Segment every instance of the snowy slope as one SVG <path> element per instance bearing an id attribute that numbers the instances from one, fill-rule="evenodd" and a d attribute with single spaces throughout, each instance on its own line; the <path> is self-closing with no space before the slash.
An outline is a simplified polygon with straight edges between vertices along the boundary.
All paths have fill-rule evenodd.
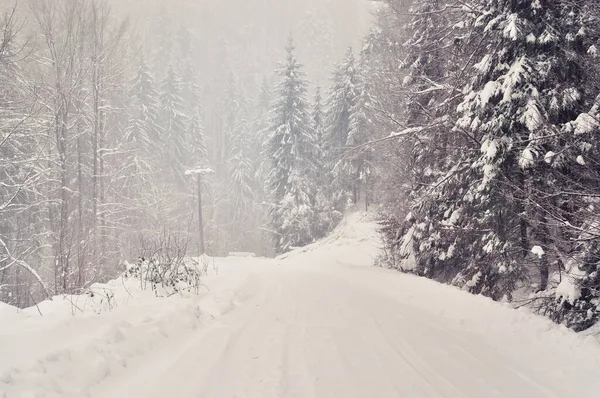
<path id="1" fill-rule="evenodd" d="M 153 291 L 142 291 L 136 281 L 119 279 L 105 285 L 97 285 L 94 299 L 86 295 L 57 297 L 40 305 L 23 311 L 4 305 L 0 306 L 0 397 L 80 397 L 88 394 L 91 388 L 127 367 L 130 361 L 144 357 L 147 353 L 167 347 L 175 340 L 188 337 L 200 327 L 210 323 L 214 318 L 230 311 L 244 300 L 244 290 L 239 287 L 249 279 L 249 269 L 263 265 L 251 259 L 235 259 L 234 263 L 228 259 L 217 259 L 217 264 L 210 270 L 212 275 L 204 278 L 203 283 L 207 286 L 198 297 L 192 294 L 176 295 L 167 299 L 155 297 Z M 108 304 L 106 299 L 107 291 L 115 296 Z"/>
<path id="2" fill-rule="evenodd" d="M 360 265 L 372 265 L 379 252 L 382 245 L 381 238 L 377 231 L 378 225 L 374 214 L 358 211 L 347 214 L 338 227 L 326 238 L 315 243 L 280 256 L 279 260 L 301 263 L 315 261 L 324 266 L 342 263 Z"/>
<path id="3" fill-rule="evenodd" d="M 220 259 L 220 273 L 205 280 L 210 291 L 199 295 L 157 299 L 135 293 L 127 304 L 99 315 L 60 316 L 66 309 L 57 310 L 54 316 L 35 317 L 35 309 L 18 315 L 0 306 L 0 390 L 6 398 L 27 397 L 158 398 L 166 397 L 245 398 L 274 397 L 411 397 L 480 398 L 597 397 L 600 390 L 600 347 L 594 338 L 579 336 L 531 314 L 422 279 L 371 267 L 378 245 L 374 222 L 368 215 L 358 213 L 350 216 L 331 238 L 277 259 Z"/>

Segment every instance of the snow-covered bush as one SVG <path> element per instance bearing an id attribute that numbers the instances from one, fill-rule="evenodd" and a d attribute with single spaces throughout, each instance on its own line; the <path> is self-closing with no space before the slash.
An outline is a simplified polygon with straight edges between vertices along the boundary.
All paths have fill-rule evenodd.
<path id="1" fill-rule="evenodd" d="M 566 271 L 562 273 L 558 285 L 549 292 L 548 299 L 539 308 L 555 322 L 566 326 L 576 331 L 582 331 L 588 329 L 600 320 L 600 264 L 598 254 L 600 254 L 598 244 L 594 244 L 595 249 L 588 252 L 587 256 L 570 263 Z"/>
<path id="2" fill-rule="evenodd" d="M 135 278 L 139 280 L 140 286 L 143 290 L 150 289 L 158 296 L 168 296 L 185 291 L 198 294 L 202 285 L 201 278 L 205 273 L 196 260 L 186 257 L 187 243 L 179 235 L 164 232 L 161 238 L 144 242 L 139 259 L 135 264 L 126 264 L 125 278 Z"/>
<path id="3" fill-rule="evenodd" d="M 384 236 L 384 243 L 381 254 L 376 258 L 375 265 L 386 268 L 396 269 L 405 272 L 415 272 L 416 262 L 415 264 L 414 252 L 412 249 L 412 236 L 414 232 L 414 228 L 409 228 L 408 230 L 404 230 L 402 222 L 392 217 L 381 216 L 379 232 Z"/>

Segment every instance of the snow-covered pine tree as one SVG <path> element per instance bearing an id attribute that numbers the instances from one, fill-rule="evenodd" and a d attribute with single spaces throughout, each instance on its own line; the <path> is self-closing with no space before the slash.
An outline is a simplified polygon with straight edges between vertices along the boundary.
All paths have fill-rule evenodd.
<path id="1" fill-rule="evenodd" d="M 255 159 L 254 168 L 257 174 L 256 179 L 261 182 L 261 188 L 266 183 L 270 161 L 267 156 L 267 152 L 264 148 L 269 138 L 269 115 L 271 108 L 271 100 L 272 92 L 271 85 L 265 77 L 262 83 L 256 104 L 254 110 L 252 128 L 253 132 L 251 136 L 252 139 L 253 157 Z"/>
<path id="2" fill-rule="evenodd" d="M 197 183 L 185 175 L 186 171 L 197 166 L 194 154 L 195 149 L 192 134 L 199 131 L 198 118 L 195 126 L 186 113 L 186 107 L 182 98 L 182 83 L 173 66 L 168 66 L 166 76 L 161 85 L 159 113 L 159 123 L 161 127 L 162 135 L 160 153 L 161 157 L 158 169 L 161 171 L 159 175 L 160 185 L 160 206 L 157 212 L 162 222 L 174 231 L 180 231 L 180 233 L 190 233 L 190 214 L 194 214 L 195 206 L 191 199 L 196 191 Z"/>
<path id="3" fill-rule="evenodd" d="M 237 233 L 234 220 L 236 213 L 232 191 L 231 174 L 232 139 L 234 135 L 243 100 L 241 96 L 236 77 L 231 68 L 227 67 L 220 73 L 221 77 L 218 82 L 220 86 L 220 92 L 213 94 L 219 98 L 217 107 L 213 108 L 213 134 L 212 147 L 214 155 L 214 169 L 216 173 L 216 181 L 212 195 L 211 222 L 212 229 L 208 232 L 213 242 L 215 251 L 222 254 L 227 254 L 232 248 L 233 238 Z"/>
<path id="4" fill-rule="evenodd" d="M 188 146 L 186 122 L 187 117 L 184 112 L 181 82 L 173 67 L 169 66 L 167 70 L 167 75 L 161 86 L 160 101 L 160 117 L 159 122 L 163 135 L 163 143 L 167 145 L 170 157 L 169 161 L 171 165 L 181 165 L 178 169 L 180 173 L 187 166 L 189 158 L 189 146 Z"/>
<path id="5" fill-rule="evenodd" d="M 136 148 L 151 152 L 153 145 L 160 144 L 161 134 L 161 130 L 158 123 L 159 105 L 158 94 L 155 81 L 145 60 L 142 57 L 139 68 L 132 82 L 130 116 L 126 134 L 127 140 L 133 143 Z"/>
<path id="6" fill-rule="evenodd" d="M 121 217 L 121 221 L 139 236 L 140 231 L 146 232 L 155 228 L 153 211 L 156 209 L 152 206 L 157 202 L 161 185 L 160 181 L 153 177 L 155 170 L 160 169 L 163 164 L 162 154 L 163 142 L 163 136 L 159 120 L 159 96 L 154 78 L 142 55 L 137 70 L 131 80 L 129 89 L 125 90 L 129 95 L 128 112 L 129 116 L 124 131 L 126 149 L 123 160 L 123 167 L 120 171 L 124 176 L 114 188 L 127 210 L 127 217 Z M 127 255 L 138 250 L 132 247 Z M 122 239 L 127 240 L 132 234 Z M 123 234 L 132 233 L 128 231 Z"/>
<path id="7" fill-rule="evenodd" d="M 188 63 L 184 68 L 181 85 L 182 114 L 186 119 L 187 133 L 184 138 L 186 147 L 192 148 L 188 151 L 190 158 L 188 162 L 188 167 L 206 167 L 210 165 L 209 154 L 206 141 L 205 132 L 201 110 L 202 110 L 201 101 L 201 90 L 197 82 L 196 74 L 193 66 Z"/>
<path id="8" fill-rule="evenodd" d="M 350 110 L 350 119 L 349 132 L 347 140 L 348 154 L 353 196 L 355 203 L 362 200 L 367 210 L 370 204 L 373 186 L 373 148 L 366 144 L 375 137 L 372 132 L 372 123 L 369 117 L 372 100 L 365 67 L 359 63 L 357 74 L 357 86 L 356 90 L 357 94 L 353 106 Z"/>
<path id="9" fill-rule="evenodd" d="M 470 167 L 477 172 L 463 198 L 464 207 L 472 207 L 469 217 L 461 217 L 460 228 L 477 232 L 467 239 L 470 263 L 458 276 L 457 281 L 476 293 L 483 293 L 496 298 L 512 292 L 523 277 L 525 257 L 535 243 L 541 246 L 546 254 L 539 263 L 542 290 L 547 285 L 549 260 L 555 262 L 579 245 L 573 241 L 567 252 L 557 254 L 556 243 L 570 237 L 564 225 L 576 211 L 569 202 L 575 198 L 558 192 L 568 191 L 576 185 L 582 187 L 573 169 L 577 167 L 577 159 L 564 159 L 572 142 L 572 132 L 560 128 L 591 108 L 597 94 L 588 84 L 592 76 L 584 68 L 590 46 L 598 37 L 598 25 L 590 22 L 585 2 L 576 3 L 560 1 L 542 4 L 539 0 L 506 1 L 472 0 L 468 23 L 471 28 L 474 65 L 471 80 L 463 89 L 466 94 L 458 109 L 460 116 L 455 129 L 471 135 L 481 144 L 481 154 Z"/>
<path id="10" fill-rule="evenodd" d="M 372 147 L 374 152 L 371 163 L 377 171 L 372 189 L 382 210 L 382 233 L 385 238 L 385 255 L 378 259 L 379 264 L 394 268 L 399 268 L 404 266 L 400 253 L 399 246 L 403 221 L 410 208 L 410 193 L 412 186 L 412 180 L 410 163 L 411 150 L 406 136 L 390 139 L 390 134 L 400 132 L 407 126 L 403 124 L 407 106 L 406 88 L 403 84 L 406 49 L 402 44 L 406 41 L 406 5 L 404 0 L 385 0 L 375 13 L 376 23 L 364 40 L 360 55 L 360 72 L 368 87 L 372 101 L 367 109 L 367 116 L 370 121 L 372 140 L 380 142 Z"/>
<path id="11" fill-rule="evenodd" d="M 182 97 L 184 111 L 190 120 L 201 107 L 201 89 L 198 84 L 196 72 L 194 68 L 190 63 L 190 61 L 186 59 L 181 81 L 181 99 Z"/>
<path id="12" fill-rule="evenodd" d="M 269 217 L 267 204 L 269 199 L 267 183 L 270 169 L 270 159 L 266 148 L 268 143 L 269 129 L 269 114 L 271 106 L 271 85 L 265 77 L 262 83 L 256 104 L 254 108 L 252 128 L 250 137 L 253 165 L 255 172 L 254 178 L 256 182 L 254 197 L 254 211 L 256 222 L 256 227 L 258 231 L 257 248 L 257 252 L 264 256 L 273 255 L 273 243 L 271 238 L 268 233 L 269 225 Z"/>
<path id="13" fill-rule="evenodd" d="M 192 145 L 192 160 L 190 164 L 199 167 L 207 167 L 210 165 L 209 156 L 204 133 L 204 127 L 200 113 L 197 108 L 189 120 L 188 125 L 188 136 Z"/>
<path id="14" fill-rule="evenodd" d="M 271 205 L 271 221 L 276 237 L 276 247 L 278 252 L 285 252 L 294 247 L 303 246 L 314 241 L 314 231 L 312 223 L 314 216 L 313 200 L 315 193 L 315 157 L 317 153 L 314 133 L 311 123 L 307 98 L 307 90 L 308 84 L 301 65 L 295 56 L 293 42 L 290 37 L 286 50 L 286 61 L 277 72 L 281 79 L 276 88 L 276 98 L 271 116 L 271 134 L 268 144 L 268 148 L 272 163 L 268 181 Z"/>
<path id="15" fill-rule="evenodd" d="M 403 143 L 404 150 L 394 155 L 405 159 L 391 171 L 397 173 L 398 166 L 405 176 L 398 178 L 386 170 L 386 190 L 409 199 L 405 202 L 387 194 L 387 216 L 384 222 L 383 230 L 388 248 L 388 261 L 395 262 L 391 266 L 416 272 L 422 275 L 449 283 L 461 269 L 460 257 L 456 256 L 455 229 L 452 225 L 453 207 L 461 188 L 468 184 L 462 171 L 469 168 L 463 158 L 473 152 L 468 145 L 473 145 L 452 130 L 452 116 L 455 111 L 457 93 L 453 89 L 456 73 L 462 66 L 460 47 L 461 40 L 460 17 L 450 12 L 445 1 L 434 0 L 414 1 L 410 9 L 411 18 L 404 22 L 405 16 L 399 14 L 401 9 L 399 0 L 388 0 L 389 12 L 379 18 L 384 27 L 374 43 L 368 46 L 379 52 L 396 54 L 397 60 L 385 58 L 379 65 L 384 68 L 383 75 L 391 90 L 380 89 L 380 99 L 395 105 L 384 112 L 383 117 L 391 121 L 390 128 L 394 132 L 400 131 L 399 138 Z M 394 22 L 405 24 L 407 36 L 400 51 L 389 43 L 394 43 L 394 31 L 388 26 Z M 406 75 L 395 83 L 393 69 L 396 64 L 406 70 Z M 450 48 L 458 53 L 455 59 Z"/>
<path id="16" fill-rule="evenodd" d="M 229 173 L 227 168 L 228 164 L 228 158 L 231 148 L 231 142 L 237 119 L 241 106 L 241 99 L 235 76 L 232 70 L 230 69 L 227 76 L 227 80 L 222 94 L 219 112 L 221 121 L 220 125 L 221 129 L 221 134 L 216 139 L 216 152 L 217 162 L 216 169 L 217 175 L 226 178 Z"/>
<path id="17" fill-rule="evenodd" d="M 323 107 L 323 101 L 321 91 L 321 87 L 317 86 L 313 103 L 312 116 L 311 114 L 312 125 L 315 135 L 315 139 L 317 154 L 316 158 L 317 166 L 317 189 L 314 202 L 315 212 L 315 219 L 314 223 L 315 237 L 320 238 L 325 236 L 338 224 L 342 217 L 342 213 L 334 208 L 333 197 L 333 192 L 331 186 L 333 179 L 331 171 L 327 166 L 325 131 L 325 117 Z"/>
<path id="18" fill-rule="evenodd" d="M 326 131 L 327 149 L 327 163 L 333 173 L 333 192 L 336 210 L 343 211 L 352 195 L 352 180 L 350 163 L 346 153 L 352 110 L 355 106 L 357 95 L 356 62 L 353 50 L 349 48 L 342 63 L 336 66 L 332 79 L 332 84 L 327 104 Z"/>
<path id="19" fill-rule="evenodd" d="M 246 110 L 243 106 L 238 113 L 232 136 L 232 140 L 229 159 L 230 183 L 230 192 L 233 197 L 233 206 L 235 214 L 234 218 L 240 219 L 248 216 L 253 202 L 255 181 L 254 177 L 255 173 L 253 167 L 250 155 L 251 147 L 251 141 L 250 132 L 248 128 L 248 119 Z"/>
<path id="20" fill-rule="evenodd" d="M 254 208 L 255 200 L 256 182 L 255 178 L 256 174 L 253 167 L 251 134 L 248 125 L 248 119 L 246 110 L 243 106 L 239 109 L 232 135 L 230 153 L 228 161 L 230 174 L 228 191 L 231 198 L 232 224 L 231 236 L 233 237 L 231 247 L 236 251 L 254 251 L 256 238 L 257 215 Z"/>
<path id="21" fill-rule="evenodd" d="M 597 136 L 600 131 L 600 67 L 598 48 L 600 41 L 600 10 L 596 2 L 588 0 L 573 2 L 560 0 L 552 7 L 535 7 L 541 26 L 536 34 L 535 47 L 548 52 L 544 58 L 536 60 L 535 67 L 543 61 L 546 67 L 536 72 L 542 76 L 537 78 L 541 118 L 540 132 L 532 134 L 523 153 L 531 150 L 533 161 L 525 165 L 530 183 L 527 200 L 535 204 L 530 212 L 531 244 L 542 247 L 538 262 L 541 290 L 547 287 L 550 292 L 542 292 L 538 296 L 551 297 L 551 301 L 541 300 L 540 312 L 551 316 L 554 321 L 565 324 L 578 331 L 588 328 L 600 319 L 600 313 L 598 309 L 600 280 L 598 276 L 600 260 L 600 221 L 597 211 L 600 182 L 600 143 Z"/>
<path id="22" fill-rule="evenodd" d="M 315 94 L 313 104 L 312 115 L 311 115 L 313 127 L 315 131 L 315 137 L 319 152 L 321 158 L 324 158 L 325 146 L 325 132 L 324 134 L 325 116 L 323 106 L 322 88 L 318 85 L 315 90 Z"/>

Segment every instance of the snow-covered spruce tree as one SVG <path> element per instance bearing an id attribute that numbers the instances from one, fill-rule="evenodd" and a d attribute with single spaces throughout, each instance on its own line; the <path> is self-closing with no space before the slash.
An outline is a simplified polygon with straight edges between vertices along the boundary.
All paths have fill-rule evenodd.
<path id="1" fill-rule="evenodd" d="M 347 150 L 348 136 L 350 131 L 351 113 L 355 105 L 357 97 L 357 85 L 356 62 L 353 50 L 349 48 L 342 63 L 336 66 L 332 79 L 332 84 L 327 104 L 325 128 L 326 138 L 327 165 L 332 171 L 333 178 L 332 187 L 335 206 L 338 211 L 343 211 L 351 198 L 355 202 L 359 199 L 352 196 L 352 175 L 350 162 L 347 156 Z"/>
<path id="2" fill-rule="evenodd" d="M 153 221 L 153 204 L 157 202 L 157 191 L 161 183 L 154 178 L 154 170 L 160 168 L 162 163 L 162 132 L 159 123 L 159 95 L 156 88 L 156 82 L 144 58 L 138 60 L 139 65 L 130 81 L 130 86 L 126 91 L 129 95 L 127 106 L 128 117 L 124 132 L 123 156 L 122 160 L 124 167 L 121 171 L 123 177 L 119 180 L 120 184 L 113 184 L 115 191 L 122 199 L 127 209 L 126 216 L 122 217 L 120 221 L 128 225 L 123 233 L 130 235 L 122 240 L 133 242 L 127 238 L 135 235 L 134 241 L 142 233 L 146 234 L 148 230 L 152 230 L 158 226 Z M 130 249 L 124 256 L 137 255 L 137 247 L 131 244 Z"/>
<path id="3" fill-rule="evenodd" d="M 136 148 L 149 152 L 153 149 L 153 145 L 159 144 L 161 137 L 161 131 L 158 120 L 159 99 L 155 81 L 147 64 L 144 59 L 142 59 L 138 70 L 132 82 L 131 95 L 130 117 L 126 133 L 127 140 L 134 144 Z"/>
<path id="4" fill-rule="evenodd" d="M 456 22 L 461 18 L 448 9 L 446 2 L 436 0 L 414 1 L 410 11 L 412 17 L 406 24 L 407 40 L 403 43 L 402 65 L 407 73 L 394 91 L 402 93 L 402 98 L 394 97 L 393 93 L 383 93 L 385 99 L 400 105 L 386 113 L 406 149 L 397 155 L 406 158 L 406 163 L 399 165 L 406 175 L 403 182 L 395 178 L 385 177 L 391 186 L 400 191 L 395 194 L 409 198 L 408 203 L 393 199 L 388 201 L 383 228 L 387 249 L 387 261 L 392 261 L 391 266 L 414 272 L 444 282 L 451 282 L 462 268 L 456 238 L 459 231 L 454 224 L 461 213 L 459 209 L 462 190 L 469 185 L 469 167 L 473 151 L 478 149 L 478 145 L 470 136 L 452 132 L 452 119 L 460 92 L 454 90 L 456 76 L 464 65 L 460 58 L 461 28 Z M 392 14 L 400 13 L 397 2 L 390 0 L 388 4 Z M 395 20 L 402 20 L 402 15 L 396 15 Z M 381 21 L 387 24 L 389 17 Z"/>
<path id="5" fill-rule="evenodd" d="M 315 132 L 315 139 L 319 150 L 320 156 L 324 156 L 325 142 L 324 123 L 325 125 L 325 114 L 323 109 L 323 105 L 322 88 L 318 85 L 315 90 L 315 94 L 313 103 L 312 114 L 311 116 L 313 128 Z"/>
<path id="6" fill-rule="evenodd" d="M 403 27 L 406 23 L 406 6 L 404 0 L 386 0 L 377 8 L 375 24 L 364 40 L 359 59 L 359 70 L 361 77 L 368 88 L 370 99 L 369 106 L 365 108 L 367 117 L 371 125 L 369 141 L 373 141 L 369 146 L 374 151 L 371 163 L 377 172 L 373 190 L 381 207 L 382 232 L 385 237 L 385 254 L 378 259 L 378 264 L 388 267 L 399 268 L 403 259 L 399 257 L 398 242 L 402 234 L 402 221 L 408 212 L 410 170 L 409 166 L 410 152 L 403 138 L 390 139 L 390 134 L 403 130 L 405 126 L 403 118 L 406 112 L 407 103 L 405 93 L 406 89 L 403 84 L 403 67 L 406 56 L 403 44 L 406 40 L 406 33 Z"/>
<path id="7" fill-rule="evenodd" d="M 235 210 L 234 199 L 230 189 L 234 186 L 231 182 L 231 172 L 232 141 L 243 101 L 236 78 L 230 67 L 222 72 L 220 82 L 221 91 L 214 94 L 219 97 L 218 106 L 214 109 L 212 146 L 214 167 L 216 174 L 216 181 L 212 195 L 211 218 L 209 233 L 209 240 L 215 253 L 226 254 L 232 249 L 231 244 L 237 232 L 234 220 Z"/>
<path id="8" fill-rule="evenodd" d="M 600 220 L 597 212 L 600 182 L 600 144 L 597 136 L 600 131 L 600 65 L 598 50 L 600 43 L 600 11 L 596 2 L 590 1 L 570 2 L 565 0 L 556 2 L 554 9 L 547 16 L 547 31 L 552 32 L 551 36 L 544 34 L 537 40 L 555 53 L 553 61 L 544 72 L 547 82 L 541 94 L 543 109 L 542 114 L 552 128 L 546 136 L 534 135 L 540 145 L 529 143 L 526 149 L 531 151 L 533 160 L 530 168 L 532 172 L 529 200 L 535 204 L 535 217 L 532 221 L 534 233 L 532 244 L 539 245 L 542 249 L 539 262 L 542 287 L 550 275 L 549 294 L 542 292 L 536 297 L 540 312 L 550 315 L 553 320 L 579 331 L 587 328 L 599 321 L 600 285 L 599 271 L 600 259 Z M 539 300 L 546 296 L 553 300 Z"/>
<path id="9" fill-rule="evenodd" d="M 160 195 L 157 199 L 158 207 L 155 213 L 161 224 L 178 233 L 185 234 L 191 233 L 192 222 L 189 214 L 195 214 L 196 207 L 192 198 L 195 194 L 196 181 L 186 176 L 185 172 L 191 168 L 197 167 L 196 159 L 193 158 L 194 152 L 194 143 L 191 136 L 192 128 L 198 127 L 192 125 L 189 116 L 185 114 L 186 108 L 182 98 L 182 83 L 174 68 L 170 66 L 160 88 L 159 115 L 159 123 L 162 135 L 160 143 L 161 147 L 158 153 L 162 155 L 155 170 L 159 171 L 157 184 L 161 187 L 157 190 Z"/>
<path id="10" fill-rule="evenodd" d="M 308 83 L 305 79 L 302 66 L 295 57 L 293 43 L 290 37 L 286 50 L 286 61 L 277 72 L 281 79 L 276 88 L 276 98 L 271 114 L 271 135 L 267 144 L 272 163 L 268 181 L 271 206 L 270 214 L 276 240 L 277 252 L 285 252 L 294 247 L 304 246 L 314 241 L 314 231 L 312 223 L 314 219 L 314 211 L 313 202 L 316 189 L 315 184 L 315 158 L 317 152 L 314 133 L 311 123 L 307 98 Z"/>
<path id="11" fill-rule="evenodd" d="M 317 87 L 314 99 L 311 118 L 313 131 L 315 132 L 317 175 L 317 190 L 315 196 L 315 214 L 314 229 L 316 238 L 325 237 L 341 220 L 343 214 L 334 208 L 333 197 L 333 193 L 331 185 L 333 178 L 331 171 L 327 166 L 325 133 L 324 130 L 324 118 L 323 101 L 320 87 Z"/>
<path id="12" fill-rule="evenodd" d="M 560 128 L 574 119 L 579 112 L 588 110 L 595 96 L 590 95 L 580 61 L 588 57 L 588 48 L 584 44 L 595 27 L 587 25 L 584 2 L 576 3 L 559 1 L 543 3 L 537 0 L 504 1 L 472 0 L 468 23 L 472 30 L 473 67 L 470 82 L 464 86 L 465 97 L 458 108 L 459 116 L 455 129 L 473 136 L 481 145 L 481 153 L 471 167 L 477 174 L 463 196 L 461 214 L 456 225 L 463 231 L 475 231 L 472 236 L 462 233 L 457 236 L 469 250 L 460 255 L 471 259 L 454 281 L 475 293 L 481 293 L 497 298 L 512 292 L 524 275 L 524 261 L 533 244 L 540 243 L 552 259 L 561 255 L 553 252 L 557 240 L 565 238 L 551 232 L 564 230 L 556 221 L 556 204 L 571 199 L 557 193 L 571 186 L 566 178 L 562 183 L 553 177 L 555 171 L 548 167 L 548 152 L 564 153 L 569 138 Z M 545 287 L 548 274 L 548 261 L 541 263 L 541 288 Z"/>
<path id="13" fill-rule="evenodd" d="M 402 131 L 407 127 L 405 122 L 407 107 L 415 104 L 407 100 L 407 83 L 404 79 L 408 73 L 406 63 L 407 49 L 404 44 L 407 40 L 407 8 L 405 0 L 385 0 L 385 5 L 377 9 L 375 25 L 365 39 L 361 50 L 359 63 L 361 76 L 365 81 L 371 98 L 367 113 L 372 127 L 371 131 L 372 139 L 381 143 L 372 147 L 376 152 L 372 160 L 373 166 L 377 171 L 373 189 L 378 201 L 389 215 L 403 220 L 407 212 L 409 192 L 413 186 L 410 159 L 410 134 L 402 134 L 396 139 L 389 139 L 390 134 Z M 398 229 L 391 231 L 392 242 L 398 235 Z"/>
<path id="14" fill-rule="evenodd" d="M 234 132 L 239 114 L 242 104 L 242 98 L 236 81 L 236 77 L 230 69 L 228 76 L 221 103 L 221 110 L 220 108 L 223 126 L 222 125 L 223 132 L 220 141 L 220 151 L 223 161 L 223 174 L 228 174 L 226 167 L 231 144 L 232 137 Z"/>
<path id="15" fill-rule="evenodd" d="M 201 89 L 198 84 L 197 79 L 196 72 L 191 64 L 189 59 L 186 59 L 184 68 L 183 69 L 181 85 L 181 96 L 183 103 L 184 112 L 188 117 L 188 119 L 193 118 L 196 113 L 201 107 Z"/>
<path id="16" fill-rule="evenodd" d="M 268 232 L 269 228 L 268 199 L 268 189 L 267 184 L 270 167 L 270 161 L 268 154 L 267 146 L 270 127 L 269 124 L 269 114 L 271 106 L 271 87 L 267 79 L 263 79 L 258 98 L 254 107 L 252 127 L 250 136 L 253 165 L 255 172 L 254 178 L 256 182 L 254 197 L 253 212 L 255 216 L 258 235 L 257 244 L 257 252 L 264 256 L 268 256 L 273 254 L 273 244 L 272 239 Z"/>
<path id="17" fill-rule="evenodd" d="M 255 215 L 256 215 L 253 208 L 256 183 L 255 178 L 255 174 L 251 157 L 252 144 L 249 130 L 247 113 L 245 107 L 241 107 L 238 113 L 233 131 L 229 159 L 229 170 L 230 174 L 229 183 L 229 195 L 231 196 L 232 226 L 233 229 L 231 235 L 233 239 L 231 246 L 235 251 L 252 251 L 255 239 L 254 238 Z"/>
<path id="18" fill-rule="evenodd" d="M 359 200 L 364 202 L 365 210 L 370 206 L 373 184 L 373 148 L 366 144 L 374 138 L 372 131 L 373 126 L 369 116 L 371 103 L 373 102 L 366 74 L 366 65 L 361 65 L 362 59 L 358 64 L 356 96 L 353 107 L 350 110 L 350 119 L 349 132 L 347 140 L 349 168 L 352 184 L 353 197 L 356 203 Z"/>
<path id="19" fill-rule="evenodd" d="M 248 120 L 245 108 L 241 108 L 236 119 L 236 123 L 233 132 L 229 160 L 229 167 L 231 175 L 230 183 L 233 196 L 233 204 L 238 217 L 249 211 L 253 199 L 254 183 L 254 172 L 252 162 L 250 155 L 251 146 L 250 133 L 248 129 Z"/>
<path id="20" fill-rule="evenodd" d="M 254 166 L 256 173 L 256 178 L 260 183 L 261 190 L 265 185 L 268 174 L 268 170 L 270 166 L 267 152 L 264 148 L 269 138 L 269 116 L 271 109 L 271 97 L 272 95 L 270 83 L 264 78 L 254 107 L 251 139 L 252 137 L 252 145 L 253 157 L 255 161 Z"/>
<path id="21" fill-rule="evenodd" d="M 178 165 L 182 167 L 177 168 L 179 174 L 187 165 L 189 147 L 187 144 L 187 136 L 186 121 L 187 117 L 184 112 L 184 106 L 182 98 L 182 89 L 180 80 L 172 66 L 168 66 L 167 75 L 161 86 L 159 121 L 163 135 L 163 143 L 167 145 L 169 156 L 169 162 L 171 166 Z"/>
<path id="22" fill-rule="evenodd" d="M 188 136 L 190 139 L 192 146 L 191 153 L 192 151 L 192 161 L 189 163 L 200 167 L 208 167 L 210 164 L 208 152 L 204 132 L 204 126 L 202 122 L 202 119 L 198 110 L 196 110 L 190 118 L 188 122 Z"/>

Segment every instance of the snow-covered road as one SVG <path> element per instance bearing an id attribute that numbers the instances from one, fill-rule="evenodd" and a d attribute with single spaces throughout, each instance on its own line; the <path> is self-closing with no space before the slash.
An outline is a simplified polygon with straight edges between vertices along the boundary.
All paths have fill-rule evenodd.
<path id="1" fill-rule="evenodd" d="M 586 352 L 539 344 L 536 340 L 544 338 L 510 319 L 510 309 L 492 308 L 520 332 L 503 335 L 503 330 L 492 336 L 468 329 L 468 321 L 448 321 L 436 311 L 426 311 L 428 297 L 409 297 L 419 291 L 396 292 L 387 290 L 395 279 L 403 289 L 403 276 L 345 266 L 320 269 L 278 268 L 274 267 L 248 279 L 254 294 L 238 308 L 187 339 L 175 342 L 166 350 L 145 358 L 140 366 L 131 366 L 115 380 L 100 387 L 91 395 L 95 398 L 174 397 L 234 398 L 285 397 L 309 398 L 342 397 L 467 397 L 472 398 L 495 397 L 517 398 L 548 397 L 597 397 L 599 362 Z M 584 358 L 594 366 L 586 369 L 581 362 Z M 453 304 L 452 291 L 448 290 L 448 304 Z M 419 306 L 411 305 L 411 300 L 419 300 Z"/>
<path id="2" fill-rule="evenodd" d="M 17 377 L 2 375 L 3 353 L 18 356 L 19 348 L 0 345 L 0 393 L 5 388 L 5 398 L 37 396 L 108 398 L 273 398 L 277 397 L 402 398 L 546 398 L 596 398 L 600 389 L 600 345 L 591 337 L 578 336 L 539 317 L 423 279 L 366 266 L 373 255 L 372 227 L 355 220 L 345 226 L 332 238 L 314 247 L 278 260 L 257 259 L 243 260 L 217 278 L 207 281 L 212 293 L 192 306 L 183 298 L 169 304 L 167 300 L 153 306 L 145 304 L 132 311 L 125 308 L 71 324 L 81 333 L 86 325 L 104 319 L 110 330 L 94 340 L 101 355 L 90 355 L 84 348 L 63 350 L 46 356 L 31 372 L 40 366 L 44 369 L 32 379 L 20 365 Z M 85 361 L 102 363 L 102 371 L 93 378 L 81 377 L 95 367 Z M 206 317 L 207 309 L 206 299 L 219 309 Z M 23 347 L 24 358 L 36 358 Z M 148 329 L 159 330 L 150 337 Z"/>

